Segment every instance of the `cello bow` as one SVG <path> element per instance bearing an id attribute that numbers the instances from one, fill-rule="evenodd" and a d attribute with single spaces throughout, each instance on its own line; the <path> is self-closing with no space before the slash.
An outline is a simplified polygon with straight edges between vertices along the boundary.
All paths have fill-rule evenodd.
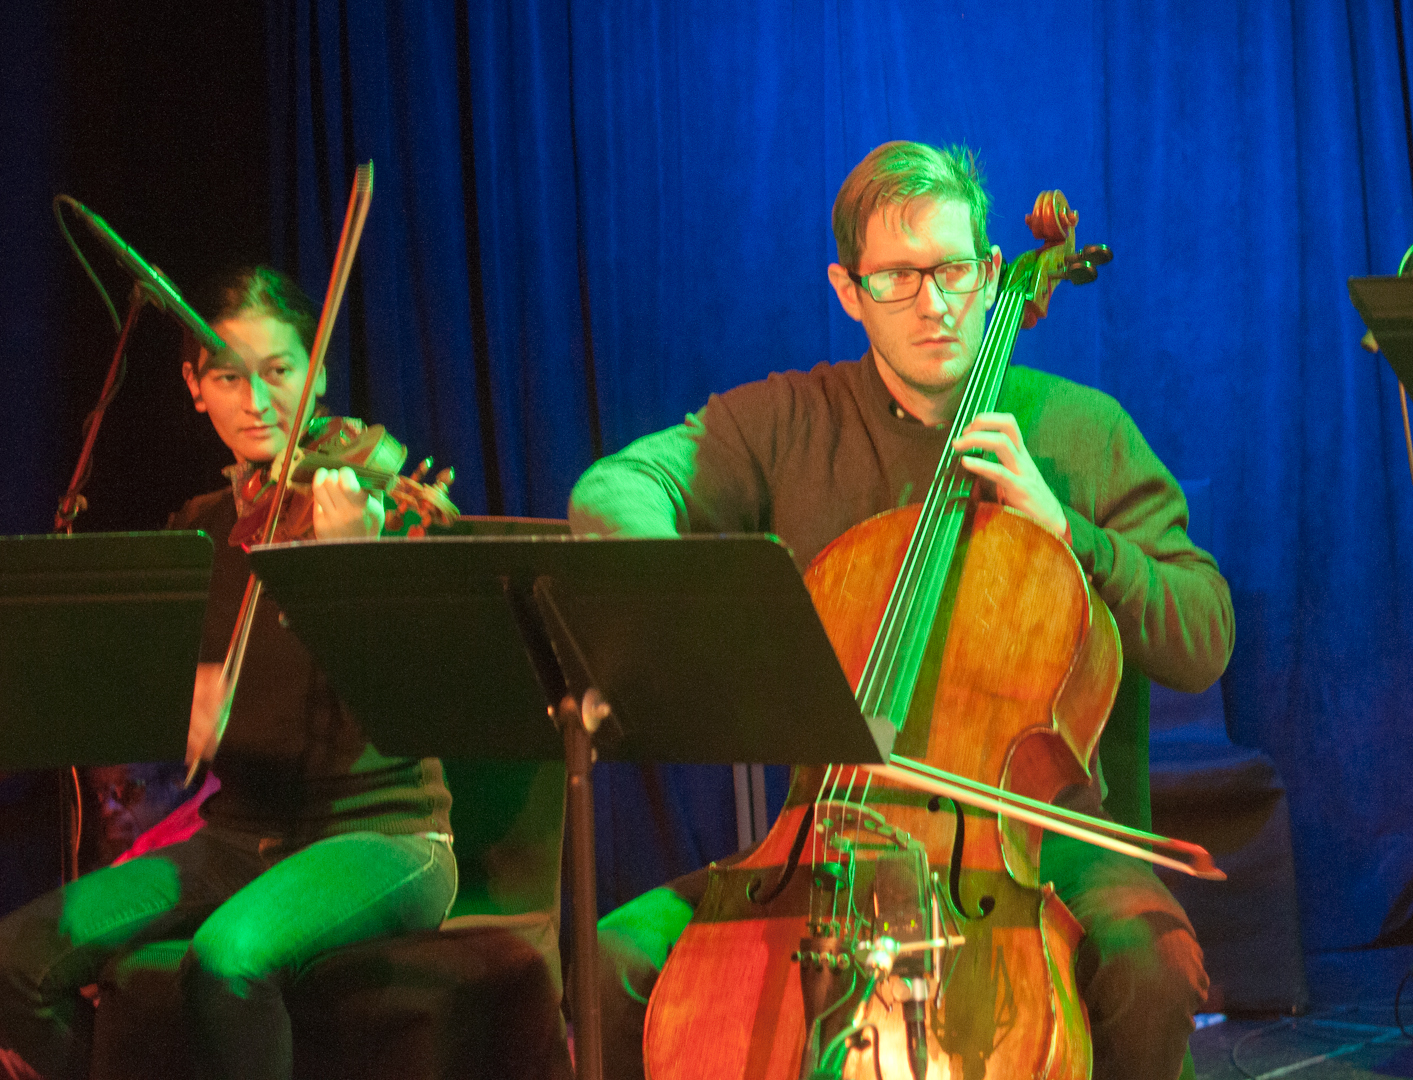
<path id="1" fill-rule="evenodd" d="M 901 784 L 1017 820 L 1106 849 L 1159 865 L 1197 878 L 1220 881 L 1228 876 L 1216 867 L 1208 850 L 1195 843 L 1169 838 L 1019 795 L 899 756 L 892 756 L 887 765 L 859 765 L 858 769 Z"/>

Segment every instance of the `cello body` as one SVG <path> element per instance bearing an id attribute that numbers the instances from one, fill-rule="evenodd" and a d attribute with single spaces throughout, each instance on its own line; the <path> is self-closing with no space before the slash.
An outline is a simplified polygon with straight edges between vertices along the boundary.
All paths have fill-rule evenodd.
<path id="1" fill-rule="evenodd" d="M 783 811 L 758 849 L 730 867 L 712 867 L 704 900 L 670 954 L 650 999 L 643 1038 L 648 1080 L 1083 1080 L 1091 1073 L 1092 1045 L 1073 966 L 1082 928 L 1040 876 L 1041 823 L 1055 824 L 1032 809 L 1091 779 L 1089 769 L 1118 687 L 1122 664 L 1117 628 L 1066 543 L 1029 518 L 980 498 L 951 446 L 974 417 L 995 407 L 1017 331 L 1043 317 L 1055 282 L 1087 283 L 1110 254 L 1102 245 L 1075 251 L 1076 216 L 1060 192 L 1042 192 L 1026 222 L 1045 244 L 1009 265 L 931 486 L 922 504 L 883 513 L 854 526 L 820 552 L 805 573 L 805 584 L 864 716 L 891 725 L 896 737 L 885 773 L 846 764 L 795 769 Z M 917 777 L 951 778 L 929 795 Z"/>
<path id="2" fill-rule="evenodd" d="M 958 933 L 966 943 L 932 955 L 937 999 L 927 1007 L 927 1080 L 1045 1077 L 1079 1080 L 1090 1075 L 1091 1053 L 1087 1016 L 1075 984 L 1073 956 L 1083 931 L 1064 905 L 1039 878 L 1040 830 L 872 778 L 867 786 L 848 766 L 796 768 L 783 811 L 758 849 L 730 867 L 714 867 L 704 901 L 672 951 L 649 1003 L 643 1055 L 649 1080 L 801 1080 L 821 1050 L 809 1020 L 802 971 L 824 967 L 831 998 L 842 1000 L 856 971 L 834 946 L 880 915 L 867 909 L 879 858 L 922 849 L 934 912 L 948 913 L 920 936 Z M 893 752 L 1047 802 L 1070 784 L 1083 784 L 1119 682 L 1121 658 L 1116 626 L 1065 543 L 1021 514 L 972 499 L 961 544 L 949 572 L 912 703 Z M 850 684 L 857 686 L 920 514 L 912 505 L 863 521 L 830 544 L 807 569 L 805 582 Z M 844 1077 L 912 1078 L 900 1003 L 908 984 L 884 978 L 865 1002 L 847 1001 L 870 1029 L 848 1055 Z"/>

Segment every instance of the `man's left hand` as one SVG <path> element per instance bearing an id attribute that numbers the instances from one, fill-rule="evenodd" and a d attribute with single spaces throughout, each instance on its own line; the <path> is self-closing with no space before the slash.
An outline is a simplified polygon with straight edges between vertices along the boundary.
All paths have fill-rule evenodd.
<path id="1" fill-rule="evenodd" d="M 321 540 L 378 537 L 384 525 L 385 511 L 380 499 L 360 487 L 356 474 L 348 466 L 335 470 L 317 469 L 311 483 L 311 490 L 314 500 L 313 517 L 315 536 Z"/>
<path id="2" fill-rule="evenodd" d="M 975 475 L 994 482 L 1001 503 L 1028 516 L 1066 541 L 1070 542 L 1070 529 L 1061 505 L 1041 476 L 1026 448 L 1013 414 L 979 413 L 953 444 L 954 449 L 964 455 L 960 458 L 962 466 Z M 965 452 L 976 450 L 984 451 L 996 455 L 997 463 Z"/>

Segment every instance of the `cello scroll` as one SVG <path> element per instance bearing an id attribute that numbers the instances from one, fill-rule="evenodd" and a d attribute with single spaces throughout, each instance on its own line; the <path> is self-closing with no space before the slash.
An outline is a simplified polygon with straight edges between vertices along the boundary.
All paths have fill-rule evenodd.
<path id="1" fill-rule="evenodd" d="M 1097 268 L 1112 260 L 1112 251 L 1104 244 L 1095 244 L 1076 250 L 1074 235 L 1079 213 L 1071 209 L 1063 193 L 1056 189 L 1038 194 L 1033 210 L 1024 217 L 1034 236 L 1044 242 L 1041 248 L 1024 253 L 1017 261 L 1013 275 L 1018 272 L 1030 274 L 1032 283 L 1026 296 L 1021 328 L 1030 329 L 1047 314 L 1049 301 L 1054 285 L 1063 280 L 1079 285 L 1089 284 L 1097 279 Z"/>

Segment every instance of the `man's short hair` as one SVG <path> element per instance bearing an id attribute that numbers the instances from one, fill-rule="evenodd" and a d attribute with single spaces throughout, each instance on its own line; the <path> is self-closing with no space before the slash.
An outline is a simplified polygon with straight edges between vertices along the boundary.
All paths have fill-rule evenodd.
<path id="1" fill-rule="evenodd" d="M 975 153 L 961 144 L 944 149 L 916 142 L 892 141 L 875 148 L 852 170 L 840 188 L 833 207 L 832 221 L 841 265 L 857 271 L 864 247 L 867 225 L 876 210 L 897 205 L 904 216 L 917 200 L 945 201 L 956 200 L 965 203 L 969 210 L 977 256 L 985 257 L 990 249 L 985 224 L 991 196 L 985 190 Z"/>

